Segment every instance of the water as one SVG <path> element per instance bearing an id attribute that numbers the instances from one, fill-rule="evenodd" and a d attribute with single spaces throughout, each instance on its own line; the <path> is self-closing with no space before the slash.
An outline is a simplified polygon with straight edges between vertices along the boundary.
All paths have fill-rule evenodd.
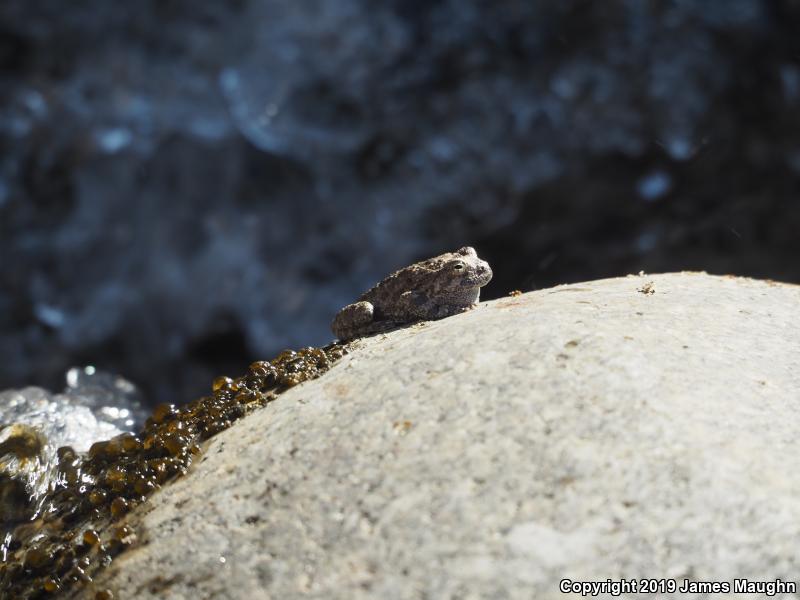
<path id="1" fill-rule="evenodd" d="M 56 476 L 57 448 L 69 445 L 78 452 L 86 452 L 94 442 L 111 438 L 123 432 L 137 430 L 143 423 L 146 416 L 139 393 L 135 386 L 124 378 L 97 370 L 93 367 L 73 368 L 67 372 L 65 392 L 54 394 L 37 386 L 0 392 L 0 523 L 11 523 L 35 517 L 46 494 L 51 488 Z"/>

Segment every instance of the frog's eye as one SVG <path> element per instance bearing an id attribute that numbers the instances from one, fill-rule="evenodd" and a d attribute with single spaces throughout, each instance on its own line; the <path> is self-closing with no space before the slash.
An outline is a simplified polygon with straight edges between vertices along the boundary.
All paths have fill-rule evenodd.
<path id="1" fill-rule="evenodd" d="M 453 265 L 453 269 L 457 270 L 461 270 L 464 269 L 464 264 L 459 262 Z"/>

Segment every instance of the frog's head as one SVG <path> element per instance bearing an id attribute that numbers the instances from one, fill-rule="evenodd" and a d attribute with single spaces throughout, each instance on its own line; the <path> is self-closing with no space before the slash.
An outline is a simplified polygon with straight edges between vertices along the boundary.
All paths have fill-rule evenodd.
<path id="1" fill-rule="evenodd" d="M 476 303 L 479 297 L 480 288 L 487 284 L 492 278 L 492 271 L 487 262 L 479 258 L 474 248 L 470 247 L 464 247 L 454 252 L 442 255 L 431 261 L 430 267 L 433 274 L 429 292 L 429 296 L 440 299 L 445 304 L 452 306 L 462 306 L 466 307 Z"/>

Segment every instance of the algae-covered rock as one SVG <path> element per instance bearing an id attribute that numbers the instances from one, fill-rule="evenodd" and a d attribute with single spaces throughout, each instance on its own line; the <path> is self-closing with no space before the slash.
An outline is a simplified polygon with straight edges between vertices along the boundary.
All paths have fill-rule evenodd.
<path id="1" fill-rule="evenodd" d="M 28 425 L 17 423 L 0 427 L 0 525 L 9 522 L 16 522 L 28 518 L 35 509 L 34 498 L 40 497 L 46 492 L 55 457 L 55 452 L 48 452 L 48 441 L 39 429 Z"/>
<path id="2" fill-rule="evenodd" d="M 796 573 L 796 543 L 800 530 L 800 422 L 796 411 L 800 392 L 800 287 L 693 273 L 612 279 L 559 287 L 484 303 L 470 313 L 364 340 L 323 377 L 296 387 L 212 439 L 190 475 L 155 493 L 131 524 L 146 542 L 121 555 L 96 583 L 129 598 L 560 598 L 559 582 L 651 577 L 732 582 L 734 577 L 790 580 Z"/>
<path id="3" fill-rule="evenodd" d="M 348 350 L 345 346 L 332 344 L 326 347 L 284 351 L 272 360 L 252 363 L 244 376 L 234 379 L 222 375 L 212 382 L 212 393 L 180 407 L 170 404 L 159 405 L 136 434 L 126 432 L 104 440 L 102 434 L 114 426 L 102 418 L 123 419 L 122 401 L 135 389 L 128 385 L 108 387 L 117 377 L 81 377 L 72 370 L 68 375 L 68 392 L 53 397 L 38 388 L 0 393 L 0 418 L 0 598 L 32 599 L 47 594 L 95 589 L 93 578 L 140 538 L 125 520 L 126 513 L 147 500 L 156 489 L 187 473 L 198 456 L 202 455 L 202 443 L 244 416 L 274 400 L 286 390 L 321 375 Z M 98 589 L 94 600 L 109 599 L 114 593 L 107 589 Z M 93 440 L 91 446 L 82 448 L 78 443 Z M 85 404 L 94 406 L 94 415 Z M 125 407 L 125 416 L 134 414 Z M 80 416 L 90 417 L 79 423 Z"/>
<path id="4" fill-rule="evenodd" d="M 104 440 L 139 427 L 145 418 L 138 390 L 124 378 L 96 370 L 92 367 L 74 368 L 67 371 L 64 393 L 53 394 L 41 388 L 31 387 L 0 391 L 0 528 L 35 516 L 44 501 L 44 495 L 54 486 L 57 475 L 58 448 L 68 446 L 79 452 L 86 452 L 94 442 Z M 4 552 L 5 544 L 0 544 L 0 555 Z M 0 592 L 2 592 L 2 573 L 0 573 Z"/>

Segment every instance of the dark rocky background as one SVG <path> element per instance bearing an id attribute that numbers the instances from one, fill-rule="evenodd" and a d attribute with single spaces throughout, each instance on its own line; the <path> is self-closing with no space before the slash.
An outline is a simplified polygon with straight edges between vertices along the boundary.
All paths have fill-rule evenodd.
<path id="1" fill-rule="evenodd" d="M 182 402 L 203 393 L 214 374 L 240 374 L 252 359 L 270 357 L 282 348 L 325 343 L 333 312 L 395 267 L 470 242 L 493 264 L 496 276 L 483 297 L 638 271 L 704 270 L 800 282 L 800 0 L 590 1 L 374 0 L 144 0 L 140 2 L 2 0 L 0 15 L 0 388 L 37 383 L 59 389 L 68 366 L 89 363 L 121 374 L 141 386 L 150 401 Z"/>

